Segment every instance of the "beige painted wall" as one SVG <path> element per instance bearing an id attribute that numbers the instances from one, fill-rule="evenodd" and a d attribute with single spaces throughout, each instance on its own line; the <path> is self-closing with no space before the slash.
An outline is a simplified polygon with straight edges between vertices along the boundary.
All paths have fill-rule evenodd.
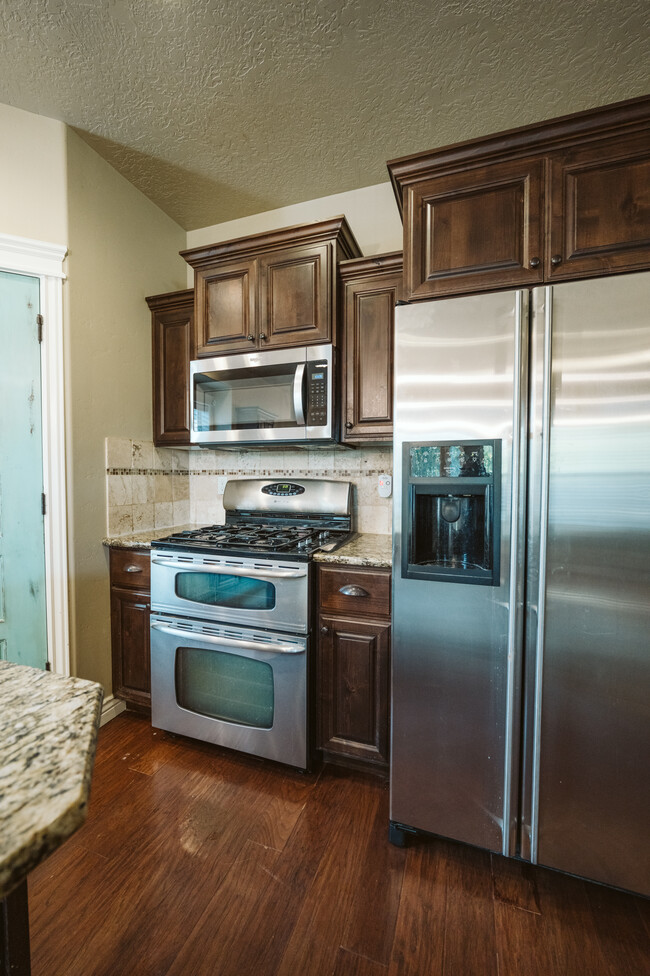
<path id="1" fill-rule="evenodd" d="M 60 122 L 0 104 L 0 233 L 63 245 L 67 243 L 66 167 L 66 126 Z"/>
<path id="2" fill-rule="evenodd" d="M 185 245 L 185 232 L 122 177 L 71 130 L 67 133 L 67 186 L 69 225 L 68 280 L 66 284 L 66 397 L 69 503 L 69 539 L 72 667 L 74 674 L 101 682 L 108 693 L 111 686 L 110 628 L 107 556 L 100 543 L 106 532 L 105 463 L 104 446 L 106 436 L 144 439 L 152 437 L 150 314 L 143 297 L 185 287 L 185 263 L 177 254 Z"/>
<path id="3" fill-rule="evenodd" d="M 187 235 L 187 247 L 191 248 L 224 241 L 276 229 L 327 219 L 341 214 L 345 215 L 364 255 L 372 255 L 402 249 L 402 225 L 391 184 L 387 183 L 328 196 L 313 200 L 190 231 Z M 193 287 L 193 269 L 188 266 L 188 287 Z"/>

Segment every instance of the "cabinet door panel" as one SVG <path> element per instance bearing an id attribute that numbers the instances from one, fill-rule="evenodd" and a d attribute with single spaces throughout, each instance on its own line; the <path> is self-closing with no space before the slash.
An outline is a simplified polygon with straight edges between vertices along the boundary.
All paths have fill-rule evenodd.
<path id="1" fill-rule="evenodd" d="M 317 246 L 295 247 L 260 256 L 261 296 L 262 320 L 265 324 L 263 346 L 287 346 L 330 341 L 331 337 L 331 289 L 330 284 L 331 262 L 331 248 L 329 243 Z"/>
<path id="2" fill-rule="evenodd" d="M 429 297 L 495 288 L 533 284 L 542 280 L 543 228 L 543 185 L 544 161 L 539 159 L 502 162 L 461 173 L 448 174 L 408 187 L 405 197 L 405 281 L 408 299 Z"/>
<path id="3" fill-rule="evenodd" d="M 150 654 L 149 631 L 150 609 L 149 593 L 145 591 L 133 591 L 111 587 L 113 694 L 135 705 L 150 706 Z"/>
<path id="4" fill-rule="evenodd" d="M 344 619 L 320 615 L 319 666 L 320 723 L 319 746 L 327 753 L 384 764 L 388 761 L 389 645 L 390 623 Z"/>
<path id="5" fill-rule="evenodd" d="M 650 265 L 650 140 L 646 132 L 557 155 L 551 158 L 551 235 L 546 259 L 548 279 L 557 280 L 573 277 L 636 269 Z"/>
<path id="6" fill-rule="evenodd" d="M 358 440 L 390 440 L 392 436 L 393 362 L 394 310 L 402 282 L 402 275 L 392 275 L 384 279 L 360 283 L 349 282 L 346 287 L 345 315 L 346 383 L 346 417 L 344 439 L 352 442 Z"/>
<path id="7" fill-rule="evenodd" d="M 176 444 L 190 444 L 189 364 L 193 354 L 193 299 L 183 307 L 174 308 L 168 311 L 153 311 L 153 399 L 154 442 L 159 445 Z"/>
<path id="8" fill-rule="evenodd" d="M 257 264 L 255 259 L 223 265 L 217 269 L 207 271 L 197 270 L 195 279 L 197 332 L 196 339 L 196 357 L 205 357 L 227 353 L 250 351 L 254 344 L 248 337 L 252 335 L 257 339 Z"/>

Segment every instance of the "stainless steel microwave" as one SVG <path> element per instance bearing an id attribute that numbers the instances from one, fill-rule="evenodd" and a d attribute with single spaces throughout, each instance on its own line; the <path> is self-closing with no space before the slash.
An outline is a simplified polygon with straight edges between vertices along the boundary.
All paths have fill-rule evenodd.
<path id="1" fill-rule="evenodd" d="M 334 350 L 331 344 L 273 350 L 265 350 L 230 356 L 221 356 L 191 362 L 190 368 L 190 387 L 192 423 L 191 442 L 203 446 L 321 442 L 334 441 L 337 436 L 337 412 L 334 408 Z"/>

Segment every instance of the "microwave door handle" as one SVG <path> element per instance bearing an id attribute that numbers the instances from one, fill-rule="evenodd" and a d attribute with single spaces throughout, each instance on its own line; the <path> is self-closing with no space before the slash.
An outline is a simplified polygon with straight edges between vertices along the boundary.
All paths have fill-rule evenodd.
<path id="1" fill-rule="evenodd" d="M 301 362 L 296 365 L 296 369 L 294 377 L 293 390 L 293 402 L 295 415 L 298 426 L 305 426 L 305 409 L 303 389 L 304 374 L 306 366 L 306 362 Z"/>
<path id="2" fill-rule="evenodd" d="M 293 570 L 273 569 L 261 569 L 257 567 L 246 568 L 242 567 L 227 567 L 215 566 L 208 564 L 202 565 L 178 562 L 152 557 L 151 563 L 169 568 L 186 572 L 197 572 L 234 576 L 251 577 L 263 579 L 292 579 L 303 578 L 308 574 L 306 569 Z"/>
<path id="3" fill-rule="evenodd" d="M 176 629 L 165 624 L 157 622 L 151 622 L 151 628 L 172 636 L 182 638 L 186 640 L 191 639 L 199 640 L 203 643 L 226 647 L 271 652 L 296 654 L 304 653 L 305 648 L 300 645 L 267 643 L 236 638 L 227 638 L 201 633 Z"/>

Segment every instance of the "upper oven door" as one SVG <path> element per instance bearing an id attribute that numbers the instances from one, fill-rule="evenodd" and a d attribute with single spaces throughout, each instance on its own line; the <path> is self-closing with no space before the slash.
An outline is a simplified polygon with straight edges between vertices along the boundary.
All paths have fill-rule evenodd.
<path id="1" fill-rule="evenodd" d="M 259 560 L 220 556 L 206 556 L 163 550 L 151 550 L 151 606 L 153 611 L 181 615 L 203 620 L 215 620 L 304 634 L 309 630 L 309 564 L 280 560 Z"/>
<path id="2" fill-rule="evenodd" d="M 253 352 L 235 356 L 222 356 L 190 363 L 191 414 L 192 418 L 191 442 L 197 444 L 287 442 L 328 439 L 334 437 L 333 416 L 333 349 L 331 344 L 282 350 Z"/>

